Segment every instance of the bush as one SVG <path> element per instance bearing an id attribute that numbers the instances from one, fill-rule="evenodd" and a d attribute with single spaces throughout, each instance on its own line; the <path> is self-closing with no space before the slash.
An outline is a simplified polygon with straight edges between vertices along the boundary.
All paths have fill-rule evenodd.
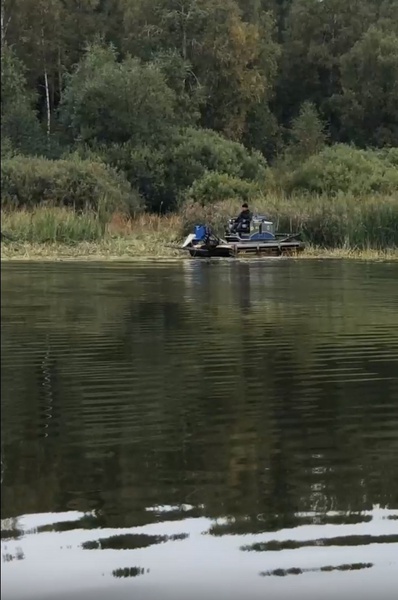
<path id="1" fill-rule="evenodd" d="M 229 175 L 224 173 L 212 172 L 208 172 L 204 175 L 195 181 L 187 193 L 186 197 L 203 205 L 230 199 L 239 199 L 241 202 L 248 201 L 258 195 L 260 191 L 259 185 L 253 182 L 249 182 Z"/>
<path id="2" fill-rule="evenodd" d="M 398 147 L 394 147 L 390 148 L 385 148 L 381 150 L 379 150 L 377 154 L 381 159 L 382 160 L 393 166 L 398 167 Z"/>
<path id="3" fill-rule="evenodd" d="M 125 177 L 102 163 L 74 158 L 67 160 L 50 160 L 42 158 L 16 156 L 2 161 L 1 168 L 1 182 L 2 206 L 21 207 L 31 208 L 39 205 L 48 204 L 72 207 L 77 210 L 88 208 L 98 211 L 102 209 L 108 212 L 116 210 L 134 212 L 140 209 L 141 202 L 138 193 L 132 190 Z"/>
<path id="4" fill-rule="evenodd" d="M 313 193 L 335 195 L 346 193 L 358 196 L 375 193 L 386 194 L 397 192 L 398 188 L 397 149 L 380 151 L 370 150 L 361 150 L 342 144 L 327 148 L 318 154 L 309 158 L 287 178 L 286 187 L 288 192 L 297 191 L 305 191 Z"/>
<path id="5" fill-rule="evenodd" d="M 249 181 L 263 181 L 267 175 L 267 162 L 260 152 L 251 152 L 240 143 L 228 140 L 221 135 L 214 131 L 202 129 L 187 128 L 175 136 L 172 142 L 168 147 L 169 155 L 175 178 L 185 176 L 185 186 L 191 186 L 194 180 L 204 175 L 206 171 L 213 171 Z"/>
<path id="6" fill-rule="evenodd" d="M 192 128 L 187 128 L 180 131 L 175 131 L 171 138 L 156 145 L 135 145 L 128 143 L 123 145 L 97 146 L 91 150 L 86 148 L 80 148 L 81 156 L 92 156 L 92 151 L 105 162 L 118 169 L 123 170 L 131 184 L 136 187 L 145 199 L 146 207 L 150 210 L 157 211 L 174 210 L 181 201 L 185 199 L 187 190 L 198 180 L 210 172 L 227 175 L 236 181 L 249 182 L 264 182 L 269 175 L 269 170 L 265 159 L 260 153 L 247 150 L 242 144 L 227 140 L 215 132 L 208 130 L 199 130 Z M 246 187 L 242 184 L 242 189 Z"/>
<path id="7" fill-rule="evenodd" d="M 2 136 L 1 139 L 1 158 L 2 162 L 5 159 L 12 158 L 16 153 L 15 149 L 13 146 L 11 139 L 7 136 Z"/>

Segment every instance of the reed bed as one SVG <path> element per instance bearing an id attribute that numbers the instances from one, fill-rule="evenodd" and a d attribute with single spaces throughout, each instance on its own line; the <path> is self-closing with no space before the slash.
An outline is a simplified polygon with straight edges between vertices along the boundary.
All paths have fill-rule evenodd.
<path id="1" fill-rule="evenodd" d="M 398 247 L 398 191 L 396 195 L 359 198 L 344 196 L 332 198 L 317 196 L 286 197 L 269 195 L 257 198 L 252 205 L 252 210 L 267 216 L 274 222 L 277 230 L 283 232 L 302 232 L 306 241 L 313 246 L 330 249 L 338 248 L 363 250 L 372 249 L 380 250 Z M 185 206 L 181 212 L 184 232 L 191 230 L 193 224 L 202 221 L 210 224 L 220 234 L 227 218 L 239 211 L 239 203 L 227 201 L 204 208 L 194 204 Z"/>
<path id="2" fill-rule="evenodd" d="M 186 234 L 190 232 L 195 223 L 208 223 L 217 233 L 222 234 L 227 219 L 239 211 L 240 203 L 236 201 L 225 201 L 203 207 L 197 203 L 187 203 L 176 213 L 162 216 L 144 213 L 132 217 L 120 212 L 108 215 L 90 210 L 78 212 L 62 207 L 40 206 L 30 210 L 24 209 L 2 210 L 2 230 L 14 240 L 2 244 L 2 258 L 14 258 L 20 256 L 59 256 L 148 257 L 174 257 L 180 255 L 177 247 Z M 252 211 L 264 214 L 274 221 L 278 232 L 301 232 L 308 243 L 307 256 L 370 256 L 394 258 L 398 251 L 398 195 L 360 198 L 348 197 L 327 198 L 323 197 L 289 197 L 269 195 L 257 198 L 251 205 Z"/>

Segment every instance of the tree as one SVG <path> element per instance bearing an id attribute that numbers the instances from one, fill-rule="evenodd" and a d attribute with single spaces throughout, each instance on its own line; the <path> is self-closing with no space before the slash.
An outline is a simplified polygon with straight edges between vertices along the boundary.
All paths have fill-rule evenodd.
<path id="1" fill-rule="evenodd" d="M 36 111 L 43 130 L 47 132 L 47 156 L 60 155 L 61 149 L 54 146 L 66 127 L 68 143 L 78 140 L 89 143 L 91 150 L 98 144 L 108 144 L 113 154 L 117 145 L 129 145 L 127 155 L 139 142 L 149 148 L 152 168 L 157 170 L 155 155 L 174 128 L 201 127 L 260 151 L 270 161 L 284 154 L 285 145 L 292 153 L 291 124 L 304 106 L 312 106 L 313 115 L 300 133 L 303 137 L 306 127 L 313 144 L 317 119 L 326 124 L 331 142 L 354 142 L 362 146 L 396 144 L 396 49 L 398 0 L 216 0 L 1 0 L 1 46 L 12 48 L 14 64 L 7 72 L 20 72 L 15 59 L 25 66 L 17 102 L 2 105 L 2 133 L 17 150 L 32 151 L 38 141 Z M 373 23 L 377 33 L 367 34 Z M 305 151 L 301 136 L 300 151 Z"/>
<path id="2" fill-rule="evenodd" d="M 243 141 L 247 147 L 258 150 L 265 156 L 267 160 L 271 160 L 282 151 L 283 145 L 282 129 L 279 125 L 275 116 L 271 110 L 268 102 L 264 101 L 257 105 L 248 113 Z"/>
<path id="3" fill-rule="evenodd" d="M 17 151 L 30 154 L 38 152 L 42 147 L 42 135 L 40 125 L 33 108 L 35 97 L 27 88 L 24 65 L 17 57 L 14 50 L 4 43 L 1 54 L 1 133 L 2 141 L 7 140 L 6 145 L 13 148 Z"/>
<path id="4" fill-rule="evenodd" d="M 147 143 L 150 139 L 160 137 L 175 120 L 175 95 L 167 85 L 164 76 L 154 64 L 142 64 L 140 60 L 129 57 L 119 63 L 114 47 L 95 44 L 89 47 L 85 55 L 68 79 L 60 109 L 61 120 L 67 128 L 72 139 L 90 144 L 101 143 L 117 143 L 122 144 L 129 141 Z"/>
<path id="5" fill-rule="evenodd" d="M 193 125 L 197 124 L 200 118 L 200 110 L 203 106 L 205 101 L 205 88 L 200 85 L 192 69 L 190 62 L 184 59 L 176 49 L 157 52 L 154 54 L 151 62 L 156 65 L 165 76 L 166 81 L 169 87 L 174 91 L 176 99 L 176 114 L 178 121 L 181 125 Z"/>
<path id="6" fill-rule="evenodd" d="M 47 135 L 49 141 L 51 136 L 53 111 L 55 100 L 55 83 L 57 76 L 59 52 L 59 42 L 62 30 L 62 14 L 63 8 L 61 0 L 14 0 L 9 6 L 9 26 L 7 30 L 7 37 L 9 41 L 15 48 L 18 56 L 26 64 L 29 87 L 35 86 L 43 99 L 43 103 Z"/>
<path id="7" fill-rule="evenodd" d="M 202 106 L 201 125 L 220 131 L 232 139 L 242 139 L 248 112 L 271 93 L 275 77 L 278 47 L 273 38 L 273 22 L 268 16 L 256 23 L 248 23 L 243 20 L 237 2 L 233 0 L 140 0 L 134 4 L 126 3 L 124 49 L 149 61 L 155 52 L 164 51 L 177 51 L 190 67 L 192 75 L 190 86 L 194 83 L 204 90 L 206 100 Z"/>
<path id="8" fill-rule="evenodd" d="M 377 8 L 373 0 L 330 0 L 326 1 L 312 0 L 293 0 L 286 22 L 280 77 L 278 81 L 277 92 L 274 108 L 280 119 L 286 124 L 291 120 L 300 105 L 307 100 L 313 101 L 322 114 L 330 123 L 332 134 L 337 139 L 339 132 L 339 120 L 330 103 L 330 97 L 341 92 L 340 69 L 340 58 L 350 50 L 377 17 Z"/>
<path id="9" fill-rule="evenodd" d="M 389 33 L 372 26 L 368 31 L 341 60 L 342 86 L 342 95 L 336 99 L 341 111 L 341 116 L 346 138 L 354 141 L 362 146 L 370 145 L 381 146 L 387 145 L 398 146 L 398 36 L 394 33 Z"/>
<path id="10" fill-rule="evenodd" d="M 288 153 L 294 161 L 301 160 L 305 160 L 311 156 L 320 152 L 325 147 L 326 137 L 323 124 L 313 103 L 306 101 L 302 105 L 298 116 L 293 120 L 290 134 L 291 140 L 288 147 Z"/>
<path id="11" fill-rule="evenodd" d="M 2 31 L 8 43 L 14 47 L 18 56 L 27 67 L 27 78 L 29 87 L 37 90 L 38 107 L 46 124 L 47 132 L 49 136 L 56 125 L 55 120 L 55 112 L 62 95 L 64 77 L 80 59 L 87 44 L 94 42 L 98 36 L 105 36 L 112 31 L 112 38 L 117 40 L 116 32 L 121 29 L 120 13 L 117 9 L 118 0 L 2 0 Z"/>

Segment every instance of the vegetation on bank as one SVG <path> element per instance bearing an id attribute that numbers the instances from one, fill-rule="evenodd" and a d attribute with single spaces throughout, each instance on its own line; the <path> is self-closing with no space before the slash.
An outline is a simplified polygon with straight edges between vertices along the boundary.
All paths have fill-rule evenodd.
<path id="1" fill-rule="evenodd" d="M 288 214 L 295 226 L 302 225 L 317 243 L 339 246 L 344 243 L 380 245 L 394 242 L 391 201 L 385 199 L 398 193 L 398 38 L 397 34 L 398 0 L 324 0 L 177 0 L 153 0 L 100 2 L 84 0 L 76 4 L 59 1 L 1 0 L 1 139 L 2 209 L 31 207 L 46 204 L 98 212 L 103 228 L 115 211 L 135 216 L 142 211 L 184 214 L 192 203 L 213 207 L 210 212 L 217 212 L 220 201 L 247 200 L 254 204 L 277 199 L 274 213 L 284 226 Z M 313 205 L 296 199 L 313 194 Z M 363 197 L 373 195 L 375 200 L 363 201 Z M 329 225 L 335 233 L 325 233 Z M 335 224 L 343 216 L 344 224 Z"/>
<path id="2" fill-rule="evenodd" d="M 178 212 L 156 215 L 141 211 L 132 216 L 128 211 L 108 212 L 100 206 L 96 209 L 87 208 L 79 212 L 68 206 L 42 206 L 31 208 L 2 208 L 2 230 L 12 238 L 3 244 L 2 255 L 9 256 L 25 252 L 26 245 L 42 245 L 41 255 L 57 253 L 57 247 L 63 246 L 63 251 L 75 255 L 85 251 L 88 255 L 93 252 L 108 254 L 150 257 L 179 255 L 177 247 L 197 223 L 207 223 L 221 236 L 228 218 L 240 210 L 240 201 L 236 199 L 205 205 L 188 200 Z M 392 195 L 362 197 L 360 203 L 355 196 L 328 197 L 322 196 L 283 196 L 274 194 L 253 199 L 252 209 L 269 217 L 280 232 L 301 232 L 311 250 L 353 253 L 358 252 L 394 253 L 398 247 L 398 197 Z"/>
<path id="3" fill-rule="evenodd" d="M 1 261 L 32 261 L 43 262 L 76 261 L 119 262 L 128 261 L 141 262 L 162 261 L 166 262 L 187 259 L 187 254 L 169 245 L 159 245 L 159 239 L 156 235 L 150 240 L 130 240 L 126 238 L 115 238 L 105 239 L 99 242 L 80 242 L 74 245 L 57 243 L 53 244 L 24 243 L 20 244 L 12 243 L 2 248 Z M 372 249 L 364 250 L 338 248 L 334 249 L 325 249 L 309 246 L 300 256 L 299 260 L 312 259 L 319 259 L 379 261 L 398 262 L 398 249 L 376 250 Z M 255 257 L 247 258 L 243 257 L 236 260 L 267 260 L 263 258 L 259 259 Z M 286 260 L 285 258 L 278 259 L 272 258 L 268 260 Z"/>

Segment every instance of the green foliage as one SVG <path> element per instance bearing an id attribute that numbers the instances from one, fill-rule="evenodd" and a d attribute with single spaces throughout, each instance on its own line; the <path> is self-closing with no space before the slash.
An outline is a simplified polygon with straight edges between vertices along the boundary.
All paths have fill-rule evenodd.
<path id="1" fill-rule="evenodd" d="M 61 104 L 62 123 L 71 138 L 108 144 L 168 135 L 164 130 L 171 124 L 179 126 L 196 125 L 220 131 L 227 137 L 240 141 L 272 158 L 281 152 L 281 135 L 304 102 L 312 102 L 330 129 L 331 141 L 353 142 L 365 145 L 397 144 L 396 60 L 398 0 L 327 0 L 136 0 L 80 0 L 3 0 L 5 48 L 11 45 L 25 65 L 28 87 L 24 92 L 26 99 L 36 95 L 38 112 L 42 121 L 47 121 L 47 99 L 49 103 L 51 131 L 58 131 L 56 107 Z M 41 153 L 32 124 L 29 100 L 28 113 L 18 103 L 3 122 L 4 136 L 14 130 L 18 145 L 24 152 Z M 98 38 L 111 41 L 112 49 L 95 42 Z"/>
<path id="2" fill-rule="evenodd" d="M 197 124 L 200 118 L 200 109 L 205 105 L 205 88 L 200 85 L 189 61 L 181 57 L 176 49 L 156 52 L 151 58 L 154 65 L 156 65 L 165 76 L 167 85 L 175 92 L 176 104 L 175 110 L 179 125 L 189 126 L 193 126 Z"/>
<path id="3" fill-rule="evenodd" d="M 204 170 L 216 171 L 249 181 L 262 180 L 267 174 L 267 163 L 259 152 L 250 152 L 240 143 L 230 141 L 213 131 L 208 130 L 188 128 L 175 137 L 175 142 L 170 145 L 171 154 L 170 158 L 174 165 L 175 173 L 185 170 L 187 176 L 186 183 L 190 185 L 195 179 L 204 174 Z"/>
<path id="4" fill-rule="evenodd" d="M 396 165 L 388 152 L 360 152 L 349 146 L 353 143 L 364 149 L 398 146 L 398 0 L 326 0 L 84 0 L 3 0 L 1 107 L 2 160 L 21 160 L 18 154 L 59 158 L 65 145 L 65 158 L 57 169 L 52 162 L 30 164 L 49 164 L 47 176 L 44 165 L 30 193 L 27 183 L 20 198 L 34 198 L 38 203 L 54 194 L 55 200 L 77 196 L 81 204 L 99 197 L 101 188 L 124 189 L 128 184 L 144 198 L 146 209 L 161 212 L 176 209 L 187 197 L 210 203 L 226 196 L 251 198 L 254 189 L 275 189 L 275 181 L 281 191 L 355 195 L 396 192 Z M 73 149 L 85 160 L 81 178 L 86 200 L 75 180 L 80 169 L 64 166 L 77 162 L 68 158 Z M 30 168 L 25 162 L 19 177 L 14 173 L 10 199 Z M 104 183 L 104 171 L 119 179 L 114 186 Z M 121 195 L 131 195 L 134 208 L 140 202 L 130 188 Z M 273 164 L 273 178 L 266 164 Z M 340 146 L 324 148 L 326 142 Z M 107 171 L 105 164 L 119 172 Z"/>
<path id="5" fill-rule="evenodd" d="M 9 137 L 8 137 L 3 136 L 1 142 L 1 160 L 15 156 L 16 153 L 11 141 Z"/>
<path id="6" fill-rule="evenodd" d="M 255 149 L 259 151 L 265 156 L 267 160 L 271 160 L 283 150 L 283 144 L 282 129 L 277 120 L 274 114 L 271 110 L 268 102 L 262 102 L 257 105 L 248 113 L 247 118 L 246 129 L 243 137 L 243 141 L 246 147 Z"/>
<path id="7" fill-rule="evenodd" d="M 290 133 L 291 141 L 288 147 L 287 152 L 293 161 L 302 161 L 318 153 L 324 148 L 326 140 L 326 136 L 324 132 L 324 127 L 314 104 L 306 100 L 302 105 L 298 116 L 293 121 Z"/>
<path id="8" fill-rule="evenodd" d="M 267 173 L 266 162 L 259 152 L 250 152 L 239 143 L 227 140 L 215 132 L 189 128 L 176 135 L 163 150 L 163 160 L 155 153 L 156 169 L 157 180 L 154 185 L 155 197 L 168 208 L 172 208 L 183 199 L 186 191 L 207 173 L 214 173 L 227 175 L 235 180 L 242 180 L 242 187 L 246 182 L 263 181 Z M 143 189 L 142 182 L 138 189 Z M 162 196 L 155 196 L 160 191 Z M 137 158 L 137 153 L 133 156 Z"/>
<path id="9" fill-rule="evenodd" d="M 224 133 L 227 137 L 240 140 L 245 128 L 246 114 L 260 101 L 269 97 L 276 72 L 279 49 L 273 38 L 274 22 L 265 12 L 259 21 L 249 23 L 243 20 L 236 0 L 141 0 L 137 4 L 126 1 L 123 46 L 126 51 L 148 59 L 158 50 L 176 51 L 190 67 L 193 75 L 191 82 L 195 95 L 198 86 L 205 91 L 205 101 L 202 107 L 201 125 Z"/>
<path id="10" fill-rule="evenodd" d="M 278 107 L 278 113 L 288 120 L 296 113 L 299 106 L 308 99 L 320 107 L 328 120 L 335 118 L 329 106 L 329 99 L 340 90 L 340 80 L 339 75 L 340 57 L 350 49 L 376 19 L 376 6 L 372 0 L 330 0 L 322 2 L 318 0 L 293 0 L 286 20 L 280 78 L 278 82 L 278 100 L 283 111 Z"/>
<path id="11" fill-rule="evenodd" d="M 18 242 L 53 243 L 60 243 L 73 244 L 80 241 L 92 242 L 103 239 L 106 232 L 106 220 L 96 212 L 87 209 L 78 214 L 72 209 L 64 207 L 49 207 L 37 206 L 30 210 L 14 210 L 2 211 L 2 220 L 3 226 Z"/>
<path id="12" fill-rule="evenodd" d="M 241 202 L 248 201 L 258 195 L 260 191 L 260 187 L 258 183 L 249 182 L 229 175 L 224 173 L 212 172 L 208 172 L 200 178 L 195 181 L 187 193 L 187 198 L 199 203 L 203 205 L 210 204 L 229 199 L 239 199 Z"/>
<path id="13" fill-rule="evenodd" d="M 28 103 L 34 99 L 32 94 L 28 92 L 26 82 L 24 65 L 16 55 L 12 48 L 6 44 L 2 47 L 1 58 L 1 105 L 2 111 L 6 111 L 17 100 L 24 100 Z"/>
<path id="14" fill-rule="evenodd" d="M 2 160 L 1 169 L 1 186 L 2 206 L 27 207 L 34 207 L 41 204 L 46 204 L 72 207 L 77 210 L 88 208 L 98 211 L 110 212 L 115 210 L 134 211 L 140 209 L 140 199 L 137 193 L 133 191 L 124 177 L 102 163 L 77 159 L 51 161 L 44 158 L 32 158 L 17 156 Z"/>
<path id="15" fill-rule="evenodd" d="M 342 123 L 345 128 L 347 137 L 364 146 L 370 142 L 374 146 L 393 145 L 398 145 L 398 35 L 394 33 L 387 33 L 381 29 L 371 27 L 368 31 L 350 50 L 341 60 L 341 68 L 343 93 L 339 101 Z"/>
<path id="16" fill-rule="evenodd" d="M 365 151 L 342 145 L 337 145 L 326 148 L 320 153 L 309 158 L 295 170 L 288 180 L 287 186 L 289 191 L 306 191 L 312 193 L 335 195 L 343 193 L 348 193 L 357 196 L 375 193 L 386 194 L 398 192 L 397 149 L 385 150 L 382 153 L 370 150 Z"/>
<path id="17" fill-rule="evenodd" d="M 81 155 L 93 158 L 99 156 L 110 165 L 125 172 L 132 186 L 137 188 L 145 200 L 147 209 L 159 211 L 174 209 L 184 197 L 186 192 L 194 183 L 208 172 L 215 172 L 248 182 L 263 182 L 268 176 L 267 162 L 259 152 L 250 152 L 241 144 L 227 140 L 214 131 L 189 128 L 185 128 L 171 136 L 167 144 L 152 146 L 147 144 L 136 146 L 130 144 L 96 147 L 92 155 L 82 148 Z"/>
<path id="18" fill-rule="evenodd" d="M 111 46 L 107 47 L 100 44 L 94 44 L 88 48 L 85 55 L 73 74 L 68 77 L 60 111 L 62 123 L 67 127 L 73 138 L 86 143 L 124 143 L 132 139 L 136 144 L 147 140 L 165 131 L 175 121 L 174 112 L 175 97 L 173 92 L 167 85 L 164 76 L 155 64 L 142 64 L 139 60 L 128 57 L 119 63 L 116 52 Z"/>
<path id="19" fill-rule="evenodd" d="M 33 109 L 34 94 L 28 91 L 25 76 L 25 70 L 23 65 L 16 55 L 13 49 L 4 44 L 1 53 L 1 137 L 8 140 L 7 144 L 11 144 L 15 150 L 28 154 L 40 152 L 43 148 L 43 137 L 39 122 Z"/>

